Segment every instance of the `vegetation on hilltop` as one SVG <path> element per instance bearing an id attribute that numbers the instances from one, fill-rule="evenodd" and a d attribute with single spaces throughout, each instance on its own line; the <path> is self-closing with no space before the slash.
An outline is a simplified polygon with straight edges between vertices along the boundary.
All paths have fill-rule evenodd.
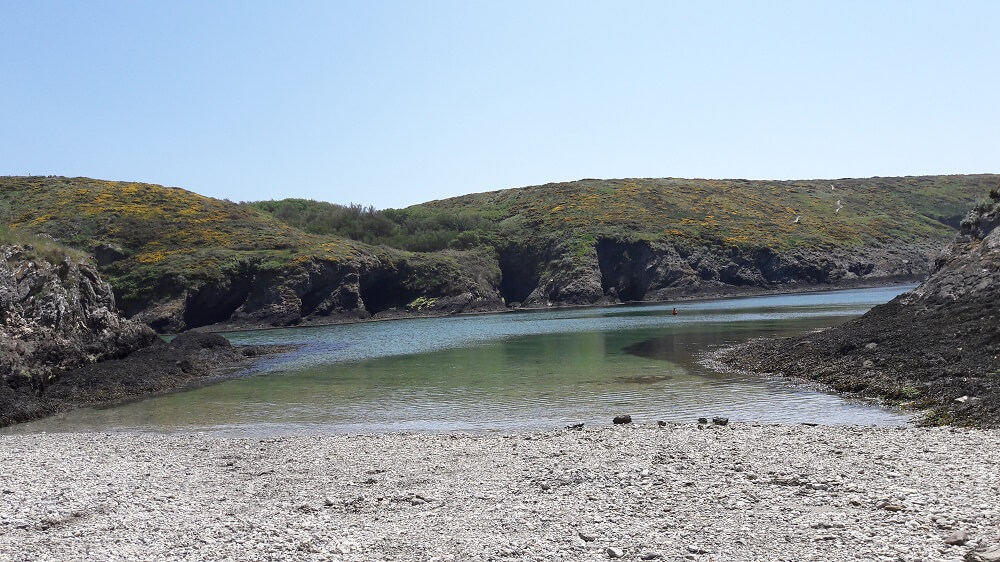
<path id="1" fill-rule="evenodd" d="M 835 283 L 842 280 L 911 278 L 925 272 L 927 252 L 948 240 L 972 202 L 999 185 L 996 175 L 792 181 L 646 179 L 586 180 L 467 195 L 399 209 L 379 210 L 296 199 L 239 204 L 160 185 L 57 177 L 0 177 L 0 221 L 10 233 L 45 237 L 93 255 L 127 314 L 145 314 L 144 321 L 162 330 L 181 330 L 240 317 L 286 325 L 318 316 L 352 318 L 395 311 L 495 310 L 514 303 L 538 306 L 658 299 L 728 290 L 732 287 L 771 287 L 786 283 Z"/>
<path id="2" fill-rule="evenodd" d="M 286 200 L 253 202 L 245 204 L 268 213 L 278 219 L 305 232 L 320 235 L 335 235 L 375 245 L 381 245 L 419 252 L 431 252 L 449 248 L 466 249 L 479 243 L 480 237 L 496 230 L 499 217 L 485 209 L 455 210 L 440 210 L 420 205 L 404 209 L 377 210 L 373 207 L 352 204 L 348 206 L 302 199 L 284 199 Z"/>
<path id="3" fill-rule="evenodd" d="M 856 247 L 892 242 L 939 240 L 950 235 L 971 203 L 999 182 L 995 175 L 969 175 L 798 181 L 706 180 L 668 179 L 584 180 L 466 195 L 400 209 L 377 210 L 353 205 L 348 207 L 298 199 L 248 204 L 309 233 L 340 235 L 369 243 L 425 251 L 487 243 L 491 245 L 538 236 L 569 241 L 585 249 L 599 237 L 741 247 L 766 247 L 778 251 L 799 247 L 821 248 Z"/>
<path id="4" fill-rule="evenodd" d="M 67 259 L 76 262 L 91 260 L 90 254 L 57 242 L 49 236 L 43 235 L 38 235 L 28 232 L 17 230 L 13 230 L 4 224 L 0 224 L 0 245 L 15 245 L 22 248 L 21 253 L 28 259 L 38 259 L 54 263 L 62 262 Z"/>
<path id="5" fill-rule="evenodd" d="M 394 298 L 379 296 L 388 273 L 379 273 L 361 288 L 368 291 L 371 302 L 383 307 L 397 307 L 400 297 L 412 300 L 429 293 L 441 292 L 462 293 L 461 283 L 471 276 L 485 279 L 498 274 L 495 267 L 484 267 L 484 252 L 469 256 L 450 253 L 419 254 L 388 248 L 379 249 L 314 227 L 314 233 L 305 232 L 252 206 L 207 197 L 182 189 L 150 184 L 56 177 L 0 177 L 0 220 L 9 236 L 32 237 L 58 242 L 97 256 L 103 275 L 113 284 L 120 306 L 132 315 L 157 302 L 187 294 L 191 304 L 206 309 L 222 301 L 227 304 L 204 317 L 212 321 L 224 321 L 233 310 L 221 294 L 238 286 L 242 291 L 250 280 L 307 275 L 290 291 L 308 292 L 314 276 L 338 275 L 337 282 L 325 280 L 323 289 L 333 290 L 343 276 L 361 271 L 407 272 L 404 279 L 393 279 Z M 307 273 L 303 268 L 316 267 L 321 262 L 323 273 Z M 317 305 L 307 294 L 303 310 Z"/>

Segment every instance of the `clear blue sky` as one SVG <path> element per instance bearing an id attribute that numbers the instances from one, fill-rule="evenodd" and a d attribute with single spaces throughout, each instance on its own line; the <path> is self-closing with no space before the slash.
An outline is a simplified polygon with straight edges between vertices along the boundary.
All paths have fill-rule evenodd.
<path id="1" fill-rule="evenodd" d="M 733 2 L 354 1 L 0 1 L 0 174 L 82 176 L 161 183 L 235 201 L 295 197 L 392 207 L 472 192 L 592 177 L 827 178 L 1000 171 L 1000 2 L 843 1 Z"/>

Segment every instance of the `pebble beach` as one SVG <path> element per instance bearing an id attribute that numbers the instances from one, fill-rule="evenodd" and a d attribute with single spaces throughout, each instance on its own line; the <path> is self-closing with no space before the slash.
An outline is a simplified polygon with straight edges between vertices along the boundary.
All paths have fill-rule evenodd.
<path id="1" fill-rule="evenodd" d="M 942 428 L 730 424 L 633 425 L 502 434 L 395 433 L 249 438 L 218 437 L 211 434 L 69 433 L 0 436 L 0 561 L 126 560 L 385 560 L 470 561 L 683 560 L 710 561 L 782 560 L 973 561 L 1000 559 L 1000 431 Z"/>

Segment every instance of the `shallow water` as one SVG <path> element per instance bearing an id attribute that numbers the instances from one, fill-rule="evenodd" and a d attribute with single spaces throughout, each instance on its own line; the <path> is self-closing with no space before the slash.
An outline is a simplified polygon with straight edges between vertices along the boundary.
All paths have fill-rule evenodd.
<path id="1" fill-rule="evenodd" d="M 68 431 L 208 431 L 252 435 L 414 430 L 423 431 L 507 430 L 561 427 L 569 423 L 608 424 L 614 415 L 628 413 L 638 422 L 691 421 L 700 416 L 724 415 L 735 421 L 895 425 L 907 423 L 905 415 L 784 381 L 720 372 L 702 363 L 706 354 L 719 347 L 755 337 L 794 334 L 835 325 L 890 299 L 913 286 L 676 303 L 679 315 L 672 315 L 673 304 L 627 306 L 378 322 L 334 326 L 231 333 L 225 335 L 238 344 L 300 344 L 300 351 L 267 360 L 252 375 L 209 386 L 105 409 L 85 409 L 11 428 L 5 432 Z"/>

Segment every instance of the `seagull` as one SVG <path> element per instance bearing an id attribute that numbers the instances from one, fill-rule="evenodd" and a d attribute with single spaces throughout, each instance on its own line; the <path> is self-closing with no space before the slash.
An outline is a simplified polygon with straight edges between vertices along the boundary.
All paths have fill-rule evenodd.
<path id="1" fill-rule="evenodd" d="M 796 216 L 796 217 L 792 223 L 793 224 L 799 224 L 800 222 L 801 216 Z"/>
<path id="2" fill-rule="evenodd" d="M 835 186 L 834 185 L 830 185 L 831 189 L 831 190 L 835 190 Z"/>
<path id="3" fill-rule="evenodd" d="M 837 200 L 836 205 L 835 213 L 838 213 L 843 207 L 841 200 Z"/>

